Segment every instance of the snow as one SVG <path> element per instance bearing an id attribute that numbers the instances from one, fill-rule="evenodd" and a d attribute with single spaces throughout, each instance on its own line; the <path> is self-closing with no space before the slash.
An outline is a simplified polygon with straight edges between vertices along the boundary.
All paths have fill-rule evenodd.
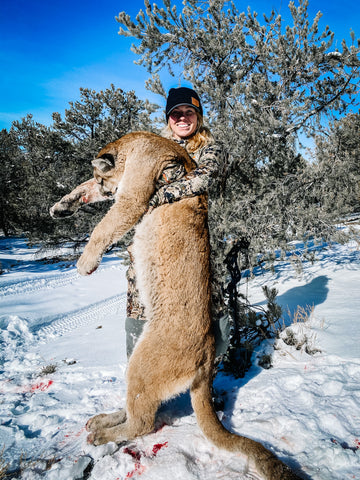
<path id="1" fill-rule="evenodd" d="M 126 391 L 125 374 L 127 366 L 124 329 L 126 293 L 125 267 L 114 253 L 108 254 L 98 270 L 89 277 L 79 277 L 74 266 L 63 263 L 50 263 L 36 259 L 35 250 L 28 248 L 23 239 L 2 239 L 0 243 L 0 261 L 4 272 L 0 276 L 0 445 L 5 446 L 3 455 L 13 473 L 9 478 L 64 480 L 88 479 L 97 480 L 139 478 L 143 480 L 176 480 L 254 479 L 241 458 L 216 448 L 205 439 L 197 426 L 188 394 L 183 394 L 160 408 L 154 433 L 119 447 L 112 443 L 97 448 L 86 444 L 85 422 L 94 414 L 113 411 L 124 406 Z M 289 263 L 279 263 L 274 272 L 253 277 L 241 286 L 243 292 L 247 291 L 252 302 L 263 303 L 262 286 L 277 287 L 278 301 L 284 308 L 284 324 L 289 327 L 282 333 L 274 351 L 271 343 L 263 343 L 254 355 L 254 364 L 242 380 L 219 373 L 214 383 L 217 394 L 226 401 L 219 417 L 228 429 L 260 441 L 294 469 L 300 468 L 310 478 L 316 480 L 360 479 L 360 342 L 359 311 L 360 253 L 356 244 L 336 245 L 317 251 L 317 263 L 305 263 L 301 276 L 297 276 Z M 257 366 L 256 358 L 265 353 L 272 352 L 272 369 L 265 370 Z M 310 315 L 306 322 L 292 320 L 298 307 Z M 287 340 L 291 337 L 296 339 L 294 346 Z"/>

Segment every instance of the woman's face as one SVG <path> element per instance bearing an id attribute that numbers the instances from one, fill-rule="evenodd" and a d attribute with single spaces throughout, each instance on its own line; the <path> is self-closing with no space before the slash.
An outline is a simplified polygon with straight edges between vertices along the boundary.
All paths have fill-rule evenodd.
<path id="1" fill-rule="evenodd" d="M 184 105 L 178 106 L 170 113 L 169 120 L 169 125 L 173 133 L 174 138 L 179 140 L 191 136 L 196 130 L 198 121 L 197 116 L 195 109 L 189 106 Z"/>

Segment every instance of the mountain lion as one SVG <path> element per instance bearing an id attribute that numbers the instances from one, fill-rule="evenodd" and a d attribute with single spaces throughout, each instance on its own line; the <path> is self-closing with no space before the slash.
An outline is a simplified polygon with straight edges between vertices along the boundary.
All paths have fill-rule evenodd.
<path id="1" fill-rule="evenodd" d="M 130 228 L 137 224 L 133 248 L 138 287 L 148 322 L 130 358 L 127 373 L 127 394 L 126 409 L 115 413 L 97 415 L 87 422 L 88 442 L 98 445 L 112 441 L 120 443 L 151 432 L 154 428 L 155 413 L 162 402 L 190 388 L 192 405 L 199 425 L 206 437 L 218 447 L 243 455 L 247 458 L 249 469 L 269 480 L 295 480 L 300 478 L 258 442 L 229 432 L 220 422 L 213 407 L 211 391 L 215 350 L 210 311 L 210 293 L 209 238 L 207 220 L 207 198 L 203 196 L 190 197 L 147 211 L 149 201 L 154 192 L 156 182 L 165 168 L 172 164 L 183 164 L 187 173 L 194 168 L 194 163 L 183 148 L 174 142 L 151 133 L 135 131 L 104 147 L 93 162 L 94 178 L 80 185 L 51 208 L 51 216 L 56 217 L 71 215 L 83 204 L 104 200 L 111 196 L 115 197 L 115 203 L 94 230 L 77 264 L 78 272 L 83 275 L 89 275 L 97 268 L 106 249 L 121 238 Z"/>

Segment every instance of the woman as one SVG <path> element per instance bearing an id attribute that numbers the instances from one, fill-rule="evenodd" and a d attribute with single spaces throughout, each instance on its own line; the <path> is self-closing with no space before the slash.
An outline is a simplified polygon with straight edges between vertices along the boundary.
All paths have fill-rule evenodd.
<path id="1" fill-rule="evenodd" d="M 215 142 L 210 132 L 203 124 L 203 112 L 199 96 L 194 90 L 184 87 L 170 89 L 166 105 L 166 117 L 167 125 L 162 135 L 182 145 L 194 160 L 197 166 L 194 170 L 185 175 L 184 167 L 177 165 L 171 166 L 165 169 L 156 187 L 156 192 L 150 201 L 149 208 L 150 210 L 166 203 L 171 203 L 186 197 L 207 193 L 220 173 L 223 161 L 222 149 Z M 135 344 L 141 333 L 145 320 L 144 309 L 140 301 L 136 287 L 136 281 L 130 247 L 129 251 L 131 263 L 127 273 L 128 285 L 126 331 L 127 355 L 130 356 Z M 227 321 L 223 321 L 223 334 L 219 333 L 218 322 L 215 327 L 217 340 L 217 354 L 223 353 L 227 346 L 227 340 L 229 333 L 229 326 Z M 220 315 L 216 311 L 212 314 L 219 319 Z M 216 285 L 217 294 L 220 290 Z"/>

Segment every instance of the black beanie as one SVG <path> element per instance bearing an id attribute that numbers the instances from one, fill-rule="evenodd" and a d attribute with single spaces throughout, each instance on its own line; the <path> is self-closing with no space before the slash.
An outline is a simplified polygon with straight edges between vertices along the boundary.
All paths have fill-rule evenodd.
<path id="1" fill-rule="evenodd" d="M 203 116 L 203 112 L 199 96 L 194 90 L 186 87 L 180 87 L 178 88 L 171 88 L 168 95 L 166 106 L 166 122 L 168 122 L 169 116 L 172 110 L 178 106 L 183 105 L 187 105 L 192 107 L 196 110 Z"/>

